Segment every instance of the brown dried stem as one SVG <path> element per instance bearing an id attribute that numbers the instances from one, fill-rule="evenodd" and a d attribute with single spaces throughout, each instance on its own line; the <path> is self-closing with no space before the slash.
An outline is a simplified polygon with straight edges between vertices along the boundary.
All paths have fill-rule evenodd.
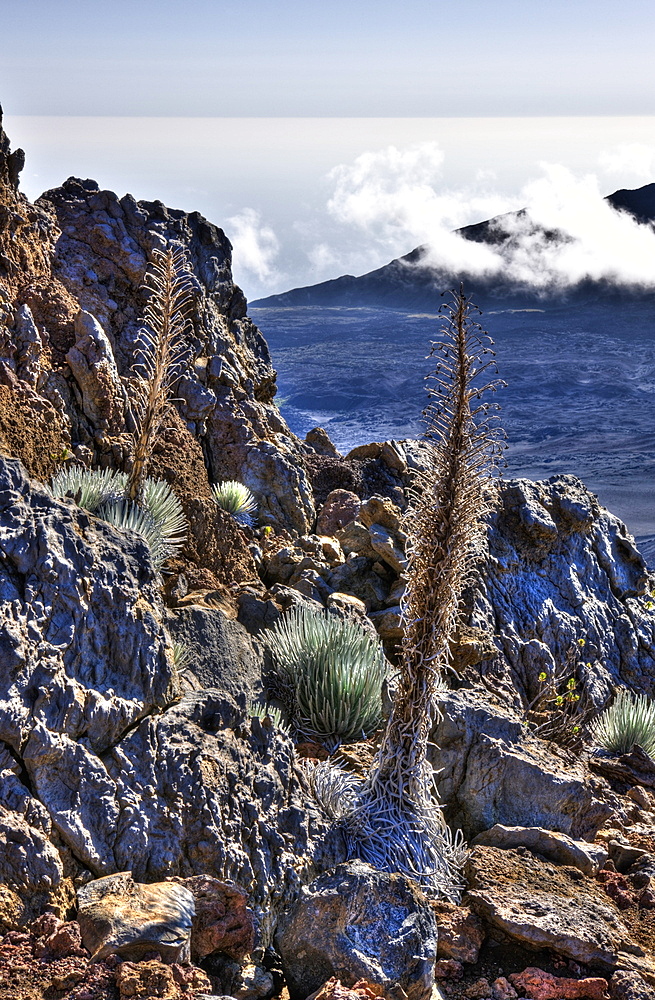
<path id="1" fill-rule="evenodd" d="M 429 893 L 456 897 L 458 886 L 457 866 L 462 858 L 461 840 L 450 838 L 435 792 L 433 771 L 427 759 L 428 740 L 437 715 L 437 691 L 442 684 L 442 672 L 449 666 L 451 641 L 458 625 L 461 595 L 473 571 L 475 553 L 485 534 L 485 519 L 494 504 L 495 492 L 490 473 L 502 448 L 492 423 L 491 407 L 481 396 L 503 384 L 494 380 L 481 385 L 480 377 L 494 364 L 490 339 L 471 318 L 472 304 L 461 288 L 446 308 L 441 342 L 433 343 L 431 355 L 439 358 L 434 372 L 428 377 L 427 436 L 432 446 L 432 464 L 419 483 L 407 520 L 409 538 L 408 585 L 403 607 L 404 633 L 398 690 L 378 755 L 348 827 L 353 851 L 379 867 L 402 871 L 416 878 Z"/>
<path id="2" fill-rule="evenodd" d="M 380 750 L 378 780 L 387 780 L 393 773 L 406 778 L 422 765 L 434 719 L 434 696 L 441 672 L 450 665 L 451 641 L 458 624 L 461 595 L 474 569 L 474 555 L 485 535 L 485 519 L 494 507 L 494 480 L 489 475 L 501 450 L 497 432 L 490 422 L 495 405 L 481 401 L 483 394 L 497 389 L 502 383 L 496 380 L 480 385 L 480 376 L 495 364 L 491 341 L 471 319 L 472 303 L 461 289 L 446 308 L 441 341 L 433 343 L 431 355 L 439 358 L 434 372 L 426 378 L 429 401 L 425 413 L 432 454 L 431 468 L 423 474 L 408 515 L 408 584 L 402 608 L 404 629 L 399 689 Z"/>
<path id="3" fill-rule="evenodd" d="M 170 246 L 164 251 L 154 250 L 152 263 L 144 283 L 150 294 L 144 315 L 144 326 L 140 331 L 140 352 L 134 367 L 135 377 L 132 381 L 132 397 L 137 425 L 133 463 L 129 475 L 126 493 L 130 500 L 137 501 L 141 494 L 155 442 L 162 426 L 166 406 L 188 354 L 184 340 L 193 299 L 193 284 L 185 251 L 182 247 Z"/>

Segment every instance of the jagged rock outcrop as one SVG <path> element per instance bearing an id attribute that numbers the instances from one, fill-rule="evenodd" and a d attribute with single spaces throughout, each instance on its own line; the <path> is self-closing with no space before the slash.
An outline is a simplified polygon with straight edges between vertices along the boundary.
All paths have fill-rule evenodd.
<path id="1" fill-rule="evenodd" d="M 655 601 L 651 592 L 655 583 L 623 522 L 599 505 L 597 498 L 574 476 L 556 476 L 540 483 L 514 479 L 501 487 L 499 512 L 492 518 L 488 536 L 488 554 L 470 597 L 469 625 L 491 638 L 498 652 L 492 658 L 485 654 L 467 676 L 481 680 L 490 692 L 516 708 L 524 709 L 538 697 L 541 687 L 539 674 L 561 679 L 575 678 L 577 691 L 594 706 L 601 707 L 617 685 L 655 695 Z"/>
<path id="2" fill-rule="evenodd" d="M 95 318 L 113 345 L 119 372 L 125 376 L 134 358 L 135 343 L 146 296 L 141 284 L 153 250 L 177 241 L 187 248 L 196 283 L 190 340 L 193 358 L 177 388 L 180 413 L 192 433 L 201 441 L 211 480 L 238 478 L 256 493 L 264 518 L 303 531 L 313 518 L 313 502 L 302 464 L 303 447 L 292 435 L 273 404 L 275 377 L 265 340 L 247 315 L 245 298 L 231 279 L 231 247 L 224 233 L 198 214 L 168 209 L 160 203 L 136 202 L 129 194 L 120 199 L 112 192 L 100 190 L 96 182 L 71 178 L 60 188 L 48 191 L 38 201 L 39 206 L 52 213 L 61 234 L 54 248 L 53 271 L 81 307 Z M 95 435 L 104 433 L 96 422 L 89 430 Z"/>
<path id="3" fill-rule="evenodd" d="M 70 503 L 58 502 L 44 489 L 30 483 L 17 461 L 1 458 L 0 463 L 0 582 L 3 600 L 0 609 L 0 738 L 17 754 L 33 761 L 37 744 L 50 745 L 52 739 L 84 740 L 89 752 L 103 752 L 144 714 L 164 707 L 175 696 L 177 686 L 168 639 L 163 626 L 163 608 L 157 580 L 146 544 L 137 535 L 120 532 Z M 53 745 L 50 755 L 56 759 L 57 751 Z"/>
<path id="4" fill-rule="evenodd" d="M 498 823 L 510 826 L 539 826 L 580 838 L 591 838 L 618 805 L 605 780 L 592 773 L 584 755 L 569 753 L 531 731 L 536 725 L 556 727 L 567 706 L 558 706 L 553 696 L 540 702 L 542 692 L 565 690 L 569 681 L 585 707 L 600 709 L 617 686 L 651 694 L 655 689 L 655 606 L 650 591 L 654 583 L 624 524 L 598 504 L 597 499 L 575 477 L 557 476 L 545 482 L 511 481 L 500 485 L 500 507 L 489 523 L 488 548 L 467 598 L 469 615 L 454 650 L 454 664 L 461 676 L 443 702 L 443 715 L 432 735 L 438 750 L 431 750 L 441 797 L 450 819 L 472 836 Z M 542 711 L 536 722 L 529 711 L 536 703 Z"/>
<path id="5" fill-rule="evenodd" d="M 129 869 L 140 880 L 207 874 L 245 886 L 261 911 L 271 912 L 273 899 L 282 899 L 299 884 L 303 862 L 311 873 L 311 860 L 327 826 L 308 805 L 290 741 L 246 715 L 245 692 L 222 690 L 193 693 L 181 701 L 159 588 L 146 546 L 136 534 L 120 532 L 70 503 L 61 503 L 27 479 L 17 460 L 0 459 L 0 584 L 4 600 L 0 612 L 0 727 L 2 779 L 0 790 L 0 825 L 7 835 L 0 847 L 0 880 L 17 898 L 4 900 L 15 907 L 32 896 L 41 907 L 69 876 L 87 871 L 98 877 Z M 240 638 L 254 682 L 255 655 L 244 633 Z M 233 623 L 226 634 L 242 631 Z M 339 861 L 338 838 L 333 843 Z"/>
<path id="6" fill-rule="evenodd" d="M 177 684 L 169 642 L 162 623 L 163 607 L 147 546 L 135 535 L 126 535 L 71 505 L 56 501 L 44 490 L 29 483 L 17 460 L 0 459 L 0 592 L 0 734 L 3 770 L 0 803 L 6 835 L 0 854 L 1 879 L 21 895 L 45 896 L 60 885 L 65 870 L 55 844 L 58 838 L 89 862 L 99 857 L 100 843 L 93 841 L 83 823 L 85 784 L 98 769 L 96 755 L 106 750 L 146 713 L 163 708 L 176 697 Z M 107 806 L 105 821 L 111 825 L 118 814 Z"/>
<path id="7" fill-rule="evenodd" d="M 189 336 L 190 364 L 175 389 L 184 433 L 177 428 L 177 441 L 161 440 L 159 452 L 174 452 L 172 486 L 186 466 L 191 441 L 200 452 L 207 495 L 209 482 L 238 478 L 256 493 L 263 522 L 306 532 L 314 518 L 314 502 L 303 459 L 314 451 L 291 433 L 274 404 L 275 378 L 265 340 L 247 315 L 244 296 L 231 279 L 231 246 L 224 233 L 197 213 L 188 213 L 102 191 L 94 181 L 71 178 L 61 187 L 47 192 L 32 206 L 18 190 L 18 175 L 24 159 L 20 150 L 12 154 L 0 121 L 0 442 L 5 450 L 23 460 L 31 473 L 45 479 L 70 451 L 81 461 L 117 467 L 130 463 L 130 425 L 122 382 L 134 361 L 137 334 L 146 299 L 143 280 L 153 250 L 174 242 L 185 246 L 193 273 L 194 299 Z"/>
<path id="8" fill-rule="evenodd" d="M 395 875 L 360 879 L 355 917 L 338 897 L 345 870 L 324 874 L 346 858 L 342 833 L 312 806 L 290 739 L 247 711 L 262 691 L 262 650 L 255 634 L 298 602 L 361 619 L 384 639 L 392 659 L 402 632 L 400 608 L 407 577 L 405 512 L 409 488 L 427 458 L 424 444 L 376 441 L 341 457 L 319 428 L 300 443 L 274 407 L 275 379 L 267 348 L 231 278 L 229 240 L 202 217 L 102 191 L 95 182 L 70 179 L 31 206 L 17 189 L 22 156 L 12 153 L 0 127 L 0 450 L 21 457 L 34 477 L 43 480 L 71 456 L 90 466 L 129 468 L 133 428 L 127 384 L 145 299 L 142 281 L 153 249 L 175 242 L 186 247 L 193 273 L 192 356 L 152 455 L 150 473 L 171 483 L 190 522 L 186 547 L 157 580 L 145 545 L 32 483 L 15 460 L 0 461 L 0 929 L 21 927 L 47 904 L 64 915 L 83 882 L 127 870 L 138 883 L 199 877 L 208 900 L 212 879 L 254 907 L 259 943 L 271 942 L 279 913 L 306 904 L 304 928 L 316 938 L 314 895 L 370 943 L 368 959 L 360 969 L 348 942 L 326 974 L 363 974 L 390 964 L 394 973 L 376 976 L 390 992 L 408 972 L 407 993 L 428 994 L 434 955 L 421 952 L 411 936 L 420 922 L 422 945 L 434 935 L 422 901 L 405 917 L 394 904 Z M 593 836 L 615 811 L 617 824 L 636 810 L 652 835 L 648 793 L 626 800 L 607 783 L 645 772 L 638 750 L 594 774 L 587 760 L 538 738 L 533 710 L 544 685 L 567 685 L 597 710 L 617 685 L 655 694 L 655 609 L 648 572 L 625 528 L 572 476 L 502 484 L 498 509 L 453 649 L 456 677 L 433 735 L 439 750 L 430 751 L 447 817 L 470 836 L 495 825 L 538 827 L 539 844 Z M 515 901 L 506 853 L 479 846 L 469 867 L 470 906 L 492 926 L 525 943 L 511 913 Z M 211 499 L 212 480 L 237 478 L 255 491 L 265 529 L 242 528 Z M 562 944 L 550 918 L 559 904 L 546 901 L 530 941 L 556 944 L 567 957 L 596 955 L 583 921 L 577 945 Z M 476 917 L 450 913 L 456 954 L 476 955 L 484 936 Z M 626 940 L 593 884 L 587 915 L 607 918 L 607 949 L 622 950 Z M 221 898 L 206 907 L 207 941 L 225 937 Z M 180 685 L 170 637 L 184 644 L 190 656 L 188 682 Z M 284 959 L 300 996 L 303 955 Z M 331 501 L 315 525 L 315 508 L 331 496 Z M 138 970 L 125 989 L 141 989 Z M 553 717 L 553 703 L 544 702 L 540 714 Z"/>

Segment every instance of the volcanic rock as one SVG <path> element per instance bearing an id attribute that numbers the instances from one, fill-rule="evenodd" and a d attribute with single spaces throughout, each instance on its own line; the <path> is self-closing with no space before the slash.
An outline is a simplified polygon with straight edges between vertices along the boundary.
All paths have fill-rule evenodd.
<path id="1" fill-rule="evenodd" d="M 361 980 L 349 987 L 342 984 L 340 980 L 333 977 L 306 1000 L 376 1000 L 383 995 L 384 990 L 380 986 Z"/>
<path id="2" fill-rule="evenodd" d="M 394 988 L 401 987 L 410 1000 L 428 1000 L 433 986 L 437 941 L 435 917 L 428 902 L 413 884 L 400 875 L 383 873 L 360 861 L 351 861 L 321 875 L 307 887 L 302 888 L 297 903 L 282 920 L 275 940 L 282 962 L 292 1000 L 302 1000 L 333 976 L 346 985 L 353 985 L 361 978 L 383 987 L 385 996 L 391 996 Z"/>
<path id="3" fill-rule="evenodd" d="M 613 975 L 610 982 L 610 995 L 613 1000 L 652 1000 L 652 987 L 648 985 L 640 974 L 634 971 L 618 970 Z"/>
<path id="4" fill-rule="evenodd" d="M 607 981 L 602 978 L 587 978 L 578 980 L 562 977 L 557 977 L 540 969 L 531 967 L 526 969 L 521 974 L 511 974 L 509 978 L 520 995 L 524 995 L 530 1000 L 594 1000 L 607 1000 Z"/>
<path id="5" fill-rule="evenodd" d="M 466 907 L 458 906 L 443 900 L 437 900 L 432 903 L 438 926 L 438 946 L 437 955 L 440 960 L 453 960 L 458 963 L 464 962 L 474 964 L 478 959 L 479 953 L 486 936 L 485 930 L 481 920 Z"/>
<path id="6" fill-rule="evenodd" d="M 166 625 L 173 639 L 183 644 L 188 654 L 188 665 L 201 687 L 219 689 L 227 694 L 245 710 L 248 705 L 259 698 L 262 692 L 261 674 L 262 664 L 261 653 L 246 630 L 237 622 L 230 620 L 221 609 L 204 607 L 197 605 L 188 605 L 170 612 L 166 618 Z"/>
<path id="7" fill-rule="evenodd" d="M 205 875 L 198 875 L 182 880 L 174 880 L 192 893 L 195 903 L 195 911 L 191 936 L 191 954 L 195 962 L 218 951 L 238 962 L 251 952 L 254 944 L 254 925 L 252 913 L 247 906 L 247 894 L 236 886 L 231 886 Z"/>
<path id="8" fill-rule="evenodd" d="M 323 427 L 316 427 L 309 431 L 305 436 L 305 443 L 309 445 L 316 454 L 325 456 L 340 457 L 340 454 Z"/>
<path id="9" fill-rule="evenodd" d="M 451 821 L 472 837 L 498 823 L 508 827 L 538 827 L 563 833 L 577 839 L 593 836 L 613 813 L 612 794 L 604 781 L 588 773 L 583 761 L 574 759 L 551 743 L 530 736 L 517 713 L 491 698 L 487 692 L 477 687 L 472 690 L 448 691 L 442 698 L 442 718 L 433 729 L 432 740 L 438 749 L 430 749 L 430 758 L 435 768 L 440 798 Z"/>
<path id="10" fill-rule="evenodd" d="M 539 861 L 525 849 L 501 850 L 491 847 L 475 847 L 464 868 L 468 886 L 464 901 L 480 917 L 511 940 L 530 949 L 548 948 L 568 959 L 603 970 L 626 968 L 646 972 L 655 982 L 655 964 L 631 938 L 628 930 L 598 885 L 578 870 Z"/>
<path id="11" fill-rule="evenodd" d="M 194 896 L 188 887 L 169 882 L 164 882 L 147 885 L 136 883 L 129 872 L 121 872 L 88 883 L 78 890 L 78 916 L 83 942 L 93 960 L 101 960 L 112 954 L 139 959 L 149 952 L 156 951 L 165 962 L 189 962 L 191 950 L 191 931 L 195 908 Z"/>
<path id="12" fill-rule="evenodd" d="M 655 695 L 655 675 L 652 650 L 655 646 L 655 617 L 639 598 L 647 594 L 649 579 L 646 564 L 622 522 L 600 506 L 596 497 L 574 476 L 555 476 L 545 482 L 509 481 L 500 488 L 500 507 L 490 520 L 487 556 L 469 597 L 470 624 L 487 630 L 497 646 L 497 655 L 476 665 L 477 678 L 493 677 L 493 688 L 509 706 L 525 709 L 541 691 L 540 674 L 554 678 L 563 666 L 590 703 L 600 709 L 617 686 Z"/>
<path id="13" fill-rule="evenodd" d="M 566 835 L 538 828 L 507 827 L 497 823 L 494 827 L 477 835 L 472 842 L 472 846 L 489 846 L 507 849 L 524 846 L 536 854 L 560 864 L 573 866 L 586 874 L 595 874 L 604 864 L 609 856 L 608 851 L 601 846 L 574 840 Z"/>
<path id="14" fill-rule="evenodd" d="M 327 498 L 317 517 L 316 529 L 318 534 L 332 536 L 336 535 L 337 531 L 357 518 L 361 503 L 358 495 L 350 491 L 338 489 L 331 492 Z"/>

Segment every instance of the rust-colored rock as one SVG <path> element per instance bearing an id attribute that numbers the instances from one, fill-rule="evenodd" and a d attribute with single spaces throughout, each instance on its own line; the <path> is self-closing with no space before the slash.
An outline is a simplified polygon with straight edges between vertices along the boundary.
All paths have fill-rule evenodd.
<path id="1" fill-rule="evenodd" d="M 531 1000 L 609 1000 L 607 979 L 598 977 L 576 980 L 569 978 L 558 977 L 537 968 L 528 967 L 522 973 L 510 974 L 509 979 L 520 996 L 524 996 Z"/>
<path id="2" fill-rule="evenodd" d="M 357 494 L 351 491 L 342 489 L 336 489 L 329 494 L 317 517 L 316 531 L 318 535 L 334 536 L 338 531 L 351 522 L 357 519 L 360 510 L 361 502 Z"/>
<path id="3" fill-rule="evenodd" d="M 403 634 L 401 610 L 400 606 L 395 606 L 371 613 L 369 617 L 373 623 L 380 637 L 384 640 L 402 639 Z"/>
<path id="4" fill-rule="evenodd" d="M 35 946 L 35 954 L 47 960 L 79 956 L 83 957 L 88 956 L 88 952 L 82 946 L 81 933 L 79 924 L 75 921 L 63 923 L 51 914 L 44 915 L 53 919 L 50 926 L 46 928 L 47 934 L 39 940 Z"/>
<path id="5" fill-rule="evenodd" d="M 604 869 L 597 874 L 597 880 L 602 886 L 607 895 L 614 901 L 620 910 L 625 910 L 637 905 L 642 892 L 638 891 L 636 892 L 626 876 L 618 872 Z"/>
<path id="6" fill-rule="evenodd" d="M 462 963 L 451 958 L 439 958 L 435 964 L 435 979 L 455 979 L 453 980 L 461 979 L 463 975 L 463 967 Z"/>
<path id="7" fill-rule="evenodd" d="M 305 441 L 317 455 L 336 457 L 341 457 L 339 452 L 329 437 L 328 433 L 321 427 L 316 427 L 309 431 L 305 436 Z"/>
<path id="8" fill-rule="evenodd" d="M 13 931 L 0 938 L 0 1000 L 41 1000 L 45 997 L 54 997 L 53 990 L 66 991 L 61 1000 L 113 1000 L 118 997 L 115 985 L 115 961 L 91 963 L 87 952 L 61 957 L 40 954 L 45 931 L 64 926 L 53 914 L 47 914 L 30 925 L 28 932 Z"/>
<path id="9" fill-rule="evenodd" d="M 17 894 L 4 885 L 0 885 L 0 934 L 8 930 L 16 930 L 21 927 L 24 921 L 24 917 L 25 907 L 23 902 Z"/>
<path id="10" fill-rule="evenodd" d="M 384 995 L 384 991 L 381 986 L 370 983 L 363 979 L 359 980 L 351 986 L 343 985 L 339 979 L 333 977 L 315 992 L 309 996 L 306 1000 L 376 1000 Z"/>
<path id="11" fill-rule="evenodd" d="M 442 959 L 451 959 L 457 962 L 475 963 L 486 936 L 482 921 L 469 909 L 438 899 L 432 903 L 438 926 L 438 941 L 437 958 Z"/>
<path id="12" fill-rule="evenodd" d="M 365 526 L 369 528 L 376 523 L 392 531 L 396 532 L 400 530 L 402 521 L 402 514 L 399 507 L 386 497 L 378 496 L 372 496 L 362 504 L 358 518 Z"/>
<path id="13" fill-rule="evenodd" d="M 254 930 L 253 915 L 247 905 L 247 893 L 235 886 L 230 886 L 215 878 L 205 875 L 199 875 L 184 879 L 174 879 L 192 892 L 195 902 L 195 909 L 191 937 L 191 955 L 195 962 L 215 952 L 223 953 L 238 962 L 251 952 L 254 944 Z"/>
<path id="14" fill-rule="evenodd" d="M 0 360 L 0 448 L 4 453 L 21 460 L 29 474 L 42 481 L 47 480 L 61 464 L 64 457 L 70 453 L 70 435 L 59 413 L 51 403 L 26 384 L 18 380 L 13 372 Z"/>

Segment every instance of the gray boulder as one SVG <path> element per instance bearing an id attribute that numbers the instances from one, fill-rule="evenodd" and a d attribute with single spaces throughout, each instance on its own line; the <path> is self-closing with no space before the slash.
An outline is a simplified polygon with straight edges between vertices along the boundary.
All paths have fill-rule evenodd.
<path id="1" fill-rule="evenodd" d="M 431 906 L 415 885 L 399 875 L 380 872 L 360 861 L 351 861 L 323 874 L 301 890 L 298 900 L 281 922 L 275 939 L 292 1000 L 302 1000 L 333 976 L 347 986 L 363 979 L 383 987 L 385 997 L 394 989 L 401 986 L 409 1000 L 427 1000 L 432 993 L 437 945 L 436 920 Z"/>
<path id="2" fill-rule="evenodd" d="M 5 747 L 0 752 L 0 879 L 4 898 L 0 898 L 0 924 L 13 930 L 37 916 L 47 904 L 56 902 L 64 876 L 63 860 L 51 840 L 53 832 L 51 819 L 44 805 L 33 797 L 20 779 L 21 767 Z"/>
<path id="3" fill-rule="evenodd" d="M 256 493 L 262 520 L 305 532 L 314 519 L 314 504 L 303 458 L 308 448 L 293 435 L 274 404 L 275 376 L 265 339 L 247 315 L 245 296 L 232 280 L 230 243 L 224 233 L 196 212 L 188 213 L 167 208 L 160 202 L 137 202 L 130 194 L 119 199 L 115 193 L 101 190 L 94 181 L 69 178 L 61 187 L 44 192 L 37 207 L 59 231 L 46 249 L 52 280 L 65 285 L 68 304 L 92 315 L 112 346 L 119 376 L 126 376 L 135 357 L 138 330 L 145 301 L 143 279 L 154 248 L 162 249 L 173 242 L 186 248 L 193 275 L 193 296 L 189 341 L 193 355 L 181 381 L 176 405 L 190 432 L 202 440 L 210 481 L 238 478 Z M 108 438 L 117 428 L 121 402 L 118 386 L 108 384 L 105 399 L 97 390 L 99 379 L 109 378 L 109 354 L 92 331 L 90 340 L 81 336 L 67 359 L 83 394 L 83 410 L 94 430 Z M 94 441 L 112 451 L 116 441 Z"/>
<path id="4" fill-rule="evenodd" d="M 381 609 L 389 592 L 389 587 L 373 569 L 372 560 L 364 556 L 358 556 L 351 554 L 345 562 L 333 569 L 329 577 L 329 583 L 333 590 L 354 595 L 364 602 L 370 611 L 376 611 Z"/>
<path id="5" fill-rule="evenodd" d="M 633 971 L 619 970 L 613 974 L 610 983 L 610 995 L 613 1000 L 652 1000 L 653 993 L 652 986 L 647 984 L 643 977 L 638 973 Z"/>
<path id="6" fill-rule="evenodd" d="M 185 646 L 189 656 L 188 666 L 201 687 L 220 690 L 231 696 L 239 706 L 245 710 L 250 702 L 259 698 L 262 692 L 261 672 L 262 668 L 261 651 L 243 626 L 227 617 L 219 608 L 210 608 L 197 605 L 190 605 L 171 611 L 166 618 L 166 624 L 172 638 Z"/>
<path id="7" fill-rule="evenodd" d="M 357 494 L 348 490 L 336 489 L 329 494 L 317 517 L 316 530 L 319 535 L 333 536 L 346 525 L 357 519 L 360 510 L 361 502 Z"/>
<path id="8" fill-rule="evenodd" d="M 328 836 L 328 824 L 307 804 L 303 783 L 290 741 L 257 718 L 250 719 L 222 693 L 209 691 L 191 694 L 161 715 L 144 720 L 120 744 L 102 756 L 103 778 L 96 791 L 96 835 L 105 827 L 103 783 L 109 781 L 120 812 L 112 832 L 112 848 L 117 869 L 131 868 L 136 878 L 146 880 L 205 874 L 248 888 L 251 907 L 267 916 L 260 930 L 266 937 L 278 903 L 297 890 L 314 863 L 327 864 L 343 857 L 339 834 Z"/>
<path id="9" fill-rule="evenodd" d="M 613 812 L 615 798 L 604 780 L 590 773 L 583 761 L 563 752 L 553 744 L 531 737 L 513 710 L 499 705 L 477 690 L 448 692 L 442 699 L 442 717 L 433 730 L 430 758 L 435 768 L 439 794 L 450 822 L 471 837 L 498 824 L 513 827 L 540 827 L 580 839 L 591 838 Z"/>

